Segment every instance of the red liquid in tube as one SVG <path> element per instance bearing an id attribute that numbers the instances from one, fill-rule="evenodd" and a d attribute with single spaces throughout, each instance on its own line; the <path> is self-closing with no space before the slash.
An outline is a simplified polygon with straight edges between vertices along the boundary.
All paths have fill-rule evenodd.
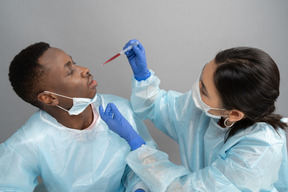
<path id="1" fill-rule="evenodd" d="M 102 64 L 102 66 L 107 63 L 113 60 L 121 55 L 122 54 L 118 53 L 112 57 L 106 61 L 106 62 Z"/>

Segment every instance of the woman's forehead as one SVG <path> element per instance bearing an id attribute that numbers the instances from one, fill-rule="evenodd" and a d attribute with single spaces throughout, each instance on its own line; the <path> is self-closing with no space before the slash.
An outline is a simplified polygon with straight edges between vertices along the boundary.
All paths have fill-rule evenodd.
<path id="1" fill-rule="evenodd" d="M 208 76 L 213 78 L 214 73 L 216 70 L 217 66 L 214 61 L 214 59 L 209 62 L 210 63 L 205 64 L 202 70 L 201 75 L 202 77 L 205 76 L 207 77 Z"/>
<path id="2" fill-rule="evenodd" d="M 209 91 L 212 92 L 217 92 L 214 81 L 214 74 L 217 68 L 217 66 L 214 61 L 214 59 L 212 60 L 204 66 L 202 72 L 201 76 L 201 80 Z"/>

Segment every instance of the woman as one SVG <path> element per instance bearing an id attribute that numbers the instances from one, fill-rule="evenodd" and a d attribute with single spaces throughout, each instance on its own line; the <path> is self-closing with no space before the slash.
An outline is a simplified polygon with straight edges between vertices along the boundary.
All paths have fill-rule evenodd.
<path id="1" fill-rule="evenodd" d="M 183 167 L 169 162 L 167 154 L 147 146 L 124 119 L 113 104 L 108 105 L 105 111 L 100 106 L 100 115 L 110 128 L 131 143 L 138 143 L 138 147 L 134 147 L 126 159 L 130 167 L 142 178 L 152 191 L 284 191 L 288 191 L 288 167 L 285 131 L 287 124 L 281 116 L 274 113 L 275 107 L 275 102 L 279 95 L 279 88 L 280 78 L 277 66 L 270 56 L 262 50 L 246 47 L 228 49 L 218 53 L 215 58 L 205 65 L 192 90 L 184 94 L 173 91 L 166 91 L 159 89 L 160 80 L 147 67 L 144 47 L 140 43 L 130 51 L 126 53 L 135 77 L 132 83 L 132 105 L 135 112 L 144 119 L 149 118 L 155 125 L 159 129 L 179 143 Z M 132 44 L 135 40 L 131 40 L 125 46 Z"/>

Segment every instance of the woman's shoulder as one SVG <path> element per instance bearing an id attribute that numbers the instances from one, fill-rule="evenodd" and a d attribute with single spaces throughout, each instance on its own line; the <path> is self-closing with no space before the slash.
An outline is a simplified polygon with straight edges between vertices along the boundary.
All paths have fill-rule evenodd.
<path id="1" fill-rule="evenodd" d="M 242 131 L 240 133 L 236 134 L 241 137 L 241 140 L 253 140 L 256 142 L 262 143 L 266 143 L 270 145 L 276 144 L 285 143 L 286 141 L 285 131 L 279 128 L 276 131 L 270 124 L 263 122 L 258 122 Z"/>

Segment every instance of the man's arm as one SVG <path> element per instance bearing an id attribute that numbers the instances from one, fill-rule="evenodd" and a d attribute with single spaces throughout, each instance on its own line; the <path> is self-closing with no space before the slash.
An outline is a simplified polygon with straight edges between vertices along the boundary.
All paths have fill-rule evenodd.
<path id="1" fill-rule="evenodd" d="M 35 170 L 33 172 L 33 168 L 30 163 L 18 154 L 17 153 L 13 148 L 8 145 L 4 143 L 3 142 L 0 146 L 0 191 L 33 191 L 33 190 L 38 183 L 37 176 L 37 174 Z"/>

